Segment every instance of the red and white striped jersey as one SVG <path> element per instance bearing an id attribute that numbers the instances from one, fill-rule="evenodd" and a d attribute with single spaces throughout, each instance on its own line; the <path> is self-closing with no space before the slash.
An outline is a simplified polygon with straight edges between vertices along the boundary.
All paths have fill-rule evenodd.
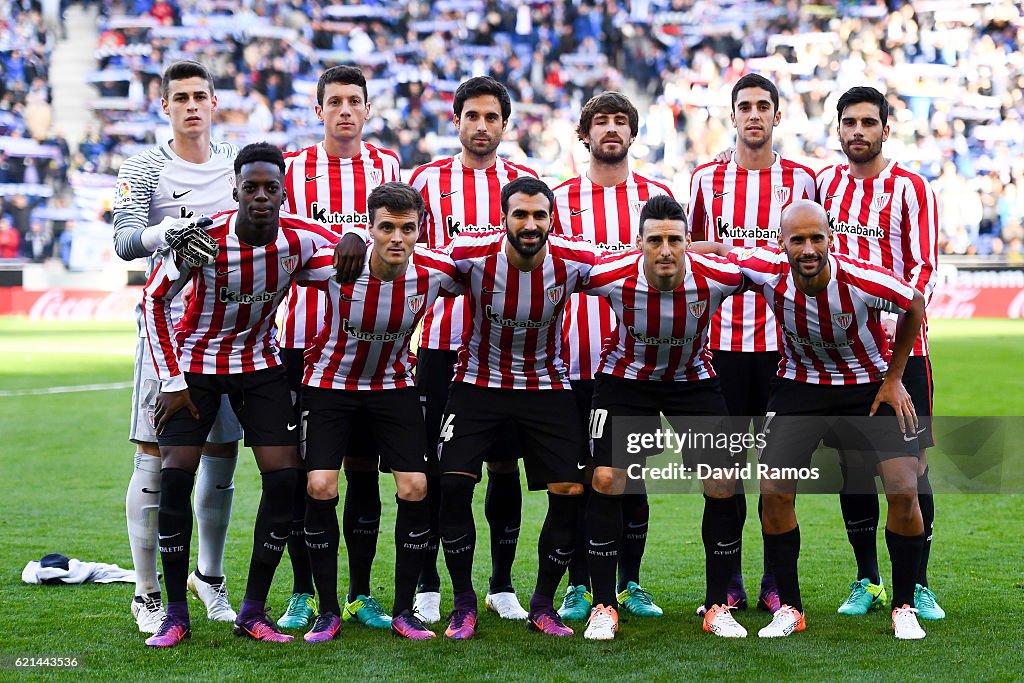
<path id="1" fill-rule="evenodd" d="M 736 247 L 759 247 L 777 244 L 781 213 L 788 204 L 799 199 L 815 199 L 815 177 L 812 169 L 781 157 L 776 152 L 773 164 L 768 169 L 748 170 L 740 167 L 735 162 L 706 164 L 697 168 L 692 175 L 690 187 L 689 222 L 692 239 L 696 241 L 713 241 Z M 751 292 L 727 300 L 712 321 L 709 348 L 715 350 L 750 352 L 776 351 L 779 347 L 779 330 L 773 323 L 772 312 L 762 299 Z"/>
<path id="2" fill-rule="evenodd" d="M 562 314 L 569 296 L 589 273 L 598 256 L 598 250 L 586 241 L 548 234 L 547 253 L 541 264 L 529 272 L 522 272 L 510 264 L 505 252 L 506 237 L 504 231 L 460 235 L 452 244 L 450 253 L 460 273 L 472 322 L 471 334 L 459 351 L 453 380 L 487 387 L 517 389 L 570 389 L 567 372 L 561 356 L 561 332 Z"/>
<path id="3" fill-rule="evenodd" d="M 880 312 L 900 313 L 909 310 L 915 290 L 899 277 L 881 267 L 840 254 L 829 254 L 831 277 L 826 289 L 815 296 L 805 295 L 796 288 L 786 254 L 778 251 L 758 248 L 732 251 L 728 257 L 752 283 L 751 288 L 756 290 L 772 308 L 783 334 L 779 377 L 812 384 L 835 385 L 861 384 L 882 381 L 888 366 L 882 354 L 887 343 L 881 323 Z"/>
<path id="4" fill-rule="evenodd" d="M 581 288 L 588 294 L 604 297 L 619 320 L 611 335 L 605 342 L 598 371 L 627 379 L 654 381 L 690 381 L 715 377 L 710 353 L 706 347 L 711 318 L 726 298 L 744 289 L 747 282 L 737 267 L 722 257 L 686 252 L 686 274 L 680 286 L 673 291 L 662 291 L 652 286 L 645 277 L 643 253 L 629 252 L 624 254 L 606 254 L 600 258 Z"/>
<path id="5" fill-rule="evenodd" d="M 315 255 L 306 272 L 299 277 L 298 282 L 322 290 L 326 303 L 326 316 L 319 332 L 305 353 L 304 384 L 325 389 L 358 390 L 394 389 L 414 386 L 411 370 L 413 364 L 410 349 L 410 339 L 423 316 L 438 296 L 459 296 L 463 290 L 457 282 L 459 275 L 452 260 L 443 252 L 417 247 L 404 274 L 392 281 L 382 281 L 369 273 L 370 245 L 363 272 L 353 284 L 338 284 L 331 249 L 321 250 Z"/>
<path id="6" fill-rule="evenodd" d="M 313 220 L 340 234 L 346 226 L 359 225 L 368 226 L 367 198 L 372 190 L 385 183 L 400 180 L 400 159 L 394 152 L 361 142 L 359 155 L 349 158 L 330 157 L 321 142 L 286 155 L 285 187 L 287 194 L 284 210 Z M 280 331 L 280 345 L 285 348 L 304 348 L 311 343 L 323 320 L 324 304 L 318 290 L 293 286 L 287 298 L 285 312 Z"/>
<path id="7" fill-rule="evenodd" d="M 583 175 L 562 183 L 554 189 L 555 207 L 552 231 L 558 234 L 581 237 L 589 241 L 603 251 L 616 251 L 634 249 L 639 227 L 639 214 L 649 197 L 661 194 L 674 196 L 667 186 L 631 172 L 626 181 L 613 187 L 596 185 Z M 592 380 L 601 360 L 601 348 L 615 327 L 615 318 L 606 301 L 601 298 L 574 294 L 570 300 L 563 323 L 563 353 L 569 368 L 569 375 L 572 380 Z"/>
<path id="8" fill-rule="evenodd" d="M 183 264 L 177 259 L 165 259 L 148 280 L 143 297 L 147 333 L 158 375 L 161 380 L 173 379 L 185 372 L 204 374 L 231 374 L 258 370 L 279 365 L 275 335 L 275 314 L 290 285 L 318 249 L 333 246 L 339 236 L 318 224 L 297 216 L 281 213 L 279 234 L 271 244 L 255 247 L 244 243 L 235 235 L 237 210 L 215 215 L 207 231 L 219 244 L 219 253 L 214 264 L 195 268 Z M 174 325 L 168 313 L 171 299 L 188 283 L 193 284 L 193 293 L 180 320 Z M 359 229 L 360 237 L 366 238 L 365 230 Z"/>
<path id="9" fill-rule="evenodd" d="M 489 231 L 501 227 L 500 191 L 504 186 L 522 175 L 538 177 L 537 173 L 529 168 L 498 157 L 494 165 L 486 169 L 470 169 L 462 165 L 460 155 L 425 164 L 415 169 L 409 183 L 420 192 L 426 205 L 420 240 L 429 248 L 444 249 L 459 233 Z M 425 315 L 419 346 L 432 349 L 457 350 L 463 341 L 470 320 L 462 298 L 443 298 L 436 301 L 432 309 Z"/>
<path id="10" fill-rule="evenodd" d="M 936 198 L 927 180 L 918 174 L 908 170 L 892 160 L 878 176 L 866 180 L 851 177 L 848 165 L 829 166 L 817 178 L 819 199 L 828 213 L 834 241 L 834 251 L 863 260 L 893 271 L 922 293 L 927 304 L 930 300 L 937 280 L 938 240 L 938 215 Z M 927 323 L 925 319 L 911 355 L 928 356 Z"/>

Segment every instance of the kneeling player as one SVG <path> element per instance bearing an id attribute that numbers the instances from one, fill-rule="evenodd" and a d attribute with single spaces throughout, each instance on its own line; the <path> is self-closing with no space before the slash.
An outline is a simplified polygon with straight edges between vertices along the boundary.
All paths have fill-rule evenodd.
<path id="1" fill-rule="evenodd" d="M 826 214 L 821 206 L 803 199 L 790 205 L 782 215 L 779 241 L 784 253 L 763 249 L 735 251 L 728 255 L 772 307 L 785 337 L 779 373 L 781 380 L 769 402 L 765 446 L 760 455 L 761 466 L 806 468 L 816 447 L 826 433 L 833 430 L 846 444 L 856 430 L 850 417 L 870 417 L 870 445 L 877 457 L 888 504 L 886 539 L 893 567 L 893 624 L 896 639 L 925 638 L 914 611 L 914 581 L 924 542 L 922 515 L 917 500 L 917 419 L 912 400 L 900 381 L 923 318 L 924 297 L 890 271 L 843 255 L 829 254 L 833 239 Z M 795 511 L 796 479 L 785 477 L 760 479 L 764 503 L 762 520 L 765 555 L 778 584 L 782 605 L 769 625 L 759 631 L 760 637 L 783 637 L 806 628 L 798 581 L 800 534 Z M 888 366 L 883 358 L 884 335 L 879 312 L 904 313 L 897 328 L 893 356 Z M 797 421 L 783 416 L 833 416 L 827 419 Z"/>
<path id="2" fill-rule="evenodd" d="M 337 512 L 339 473 L 354 429 L 368 429 L 396 480 L 398 509 L 395 530 L 395 600 L 391 627 L 393 634 L 417 640 L 435 637 L 413 611 L 413 598 L 428 544 L 430 529 L 426 472 L 426 433 L 417 390 L 411 376 L 410 337 L 437 297 L 460 295 L 454 263 L 445 254 L 415 247 L 424 204 L 421 195 L 409 185 L 393 181 L 375 188 L 368 197 L 371 242 L 366 268 L 353 284 L 339 285 L 335 279 L 329 249 L 313 259 L 309 274 L 298 281 L 326 290 L 326 321 L 307 352 L 302 404 L 308 489 L 305 523 L 305 537 L 319 599 L 319 617 L 304 639 L 309 643 L 333 640 L 341 624 L 337 587 L 339 535 Z"/>
<path id="3" fill-rule="evenodd" d="M 686 218 L 682 208 L 673 198 L 662 195 L 650 199 L 641 211 L 637 243 L 644 252 L 602 256 L 582 291 L 606 298 L 619 321 L 605 345 L 596 379 L 590 422 L 595 467 L 592 494 L 587 504 L 586 529 L 587 554 L 595 602 L 584 636 L 593 640 L 611 640 L 618 628 L 615 587 L 615 576 L 623 527 L 621 510 L 629 457 L 622 450 L 622 433 L 644 423 L 648 432 L 661 428 L 660 414 L 664 412 L 679 434 L 689 430 L 710 434 L 728 412 L 706 348 L 709 323 L 725 298 L 744 289 L 745 281 L 737 267 L 722 260 L 687 251 Z M 707 589 L 705 601 L 704 630 L 725 637 L 745 637 L 746 631 L 731 617 L 727 594 L 742 527 L 735 513 L 735 481 L 727 479 L 706 479 L 702 535 L 706 553 Z M 728 452 L 701 453 L 696 460 L 712 467 L 729 467 Z M 621 418 L 634 418 L 628 430 L 621 425 Z M 617 438 L 613 440 L 613 421 L 620 419 Z"/>
<path id="4" fill-rule="evenodd" d="M 216 214 L 208 231 L 220 250 L 214 262 L 199 268 L 185 266 L 179 258 L 167 259 L 151 277 L 144 291 L 145 321 L 161 386 L 155 413 L 162 463 L 158 533 L 168 601 L 165 617 L 157 633 L 145 642 L 151 647 L 172 647 L 191 634 L 185 594 L 192 526 L 191 491 L 201 452 L 223 395 L 227 395 L 245 431 L 245 443 L 252 448 L 262 475 L 262 498 L 256 518 L 253 549 L 245 596 L 234 626 L 236 634 L 270 642 L 289 641 L 266 616 L 264 603 L 290 531 L 292 491 L 299 466 L 289 390 L 273 339 L 275 314 L 291 283 L 319 248 L 333 246 L 339 237 L 315 223 L 289 215 L 281 216 L 284 163 L 280 150 L 264 143 L 244 147 L 234 162 L 238 210 Z M 354 237 L 344 236 L 337 249 L 346 253 L 342 275 L 349 278 L 359 271 L 365 252 L 365 231 L 359 229 Z M 172 327 L 168 312 L 169 302 L 190 281 L 194 293 L 179 324 Z"/>

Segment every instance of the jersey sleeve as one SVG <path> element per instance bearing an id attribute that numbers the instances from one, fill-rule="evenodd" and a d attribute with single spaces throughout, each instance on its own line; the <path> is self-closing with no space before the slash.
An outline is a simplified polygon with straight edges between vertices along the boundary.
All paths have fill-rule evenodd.
<path id="1" fill-rule="evenodd" d="M 296 274 L 295 283 L 302 286 L 309 286 L 321 289 L 326 289 L 327 284 L 336 273 L 333 261 L 334 251 L 333 247 L 320 247 L 302 269 Z"/>
<path id="2" fill-rule="evenodd" d="M 158 159 L 145 159 L 141 154 L 125 159 L 119 170 L 113 204 L 114 250 L 118 257 L 126 261 L 148 257 L 151 253 L 142 245 L 142 233 L 148 226 L 151 200 L 156 189 L 163 166 Z"/>
<path id="3" fill-rule="evenodd" d="M 728 262 L 738 267 L 742 275 L 753 284 L 761 284 L 771 277 L 781 272 L 785 258 L 784 254 L 763 248 L 735 248 L 729 252 L 727 258 Z"/>
<path id="4" fill-rule="evenodd" d="M 463 295 L 465 291 L 458 268 L 448 254 L 441 250 L 417 247 L 415 252 L 418 262 L 424 263 L 430 270 L 431 274 L 438 284 L 438 296 L 452 298 Z"/>
<path id="5" fill-rule="evenodd" d="M 938 255 L 938 215 L 936 198 L 928 182 L 922 178 L 918 177 L 908 182 L 905 192 L 907 214 L 904 221 L 908 255 L 915 262 L 908 278 L 910 284 L 924 295 L 926 304 L 930 301 L 935 288 L 937 277 L 936 266 Z"/>
<path id="6" fill-rule="evenodd" d="M 707 213 L 701 190 L 701 173 L 698 171 L 691 176 L 688 218 L 690 237 L 692 241 L 703 241 L 708 239 L 706 227 Z"/>
<path id="7" fill-rule="evenodd" d="M 143 316 L 153 361 L 164 391 L 176 391 L 186 388 L 178 363 L 178 352 L 174 332 L 174 323 L 170 314 L 170 302 L 192 279 L 197 272 L 172 258 L 161 259 L 160 265 L 152 274 L 143 290 Z"/>

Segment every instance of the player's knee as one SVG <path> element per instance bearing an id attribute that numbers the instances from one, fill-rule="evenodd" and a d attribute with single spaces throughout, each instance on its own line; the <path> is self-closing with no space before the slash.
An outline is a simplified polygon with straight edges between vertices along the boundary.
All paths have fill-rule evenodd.
<path id="1" fill-rule="evenodd" d="M 574 496 L 581 496 L 583 493 L 583 486 L 581 483 L 565 482 L 559 483 L 549 483 L 547 486 L 547 490 L 555 495 Z"/>
<path id="2" fill-rule="evenodd" d="M 287 527 L 291 524 L 293 494 L 297 479 L 297 471 L 291 467 L 262 473 L 262 496 L 259 514 L 265 515 L 265 521 L 271 525 L 283 525 Z"/>
<path id="3" fill-rule="evenodd" d="M 772 494 L 766 493 L 762 495 L 762 522 L 766 529 L 775 529 L 781 526 L 785 526 L 787 521 L 794 512 L 795 496 L 787 494 Z"/>
<path id="4" fill-rule="evenodd" d="M 487 462 L 487 468 L 488 472 L 499 474 L 510 474 L 518 472 L 518 461 L 514 460 L 509 460 L 510 461 Z"/>
<path id="5" fill-rule="evenodd" d="M 170 468 L 183 470 L 194 474 L 197 471 L 201 454 L 201 448 L 192 446 L 166 446 L 160 449 L 162 468 Z"/>
<path id="6" fill-rule="evenodd" d="M 913 521 L 916 518 L 920 518 L 920 509 L 916 492 L 914 493 L 891 493 L 886 495 L 888 506 L 888 516 L 904 523 Z"/>
<path id="7" fill-rule="evenodd" d="M 213 457 L 224 458 L 235 458 L 238 454 L 238 442 L 218 443 L 207 442 L 203 448 L 203 454 Z"/>
<path id="8" fill-rule="evenodd" d="M 394 472 L 398 497 L 403 500 L 410 501 L 420 501 L 426 498 L 427 492 L 427 480 L 426 475 L 422 473 Z"/>
<path id="9" fill-rule="evenodd" d="M 472 506 L 473 493 L 476 482 L 471 476 L 465 474 L 449 473 L 441 476 L 440 483 L 440 499 L 442 516 L 445 512 L 461 509 Z"/>
<path id="10" fill-rule="evenodd" d="M 625 484 L 625 477 L 623 472 L 610 467 L 597 467 L 594 471 L 592 481 L 592 489 L 606 495 L 620 495 L 624 492 Z"/>
<path id="11" fill-rule="evenodd" d="M 160 449 L 157 443 L 147 442 L 137 442 L 137 452 L 150 456 L 153 456 L 158 458 L 162 455 Z"/>
<path id="12" fill-rule="evenodd" d="M 329 500 L 338 497 L 338 479 L 336 471 L 314 470 L 307 473 L 307 494 L 312 498 L 319 500 Z"/>

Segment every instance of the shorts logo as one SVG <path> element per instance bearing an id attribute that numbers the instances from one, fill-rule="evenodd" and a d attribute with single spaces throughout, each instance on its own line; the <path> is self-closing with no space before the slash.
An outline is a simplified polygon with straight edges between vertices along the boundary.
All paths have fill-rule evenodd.
<path id="1" fill-rule="evenodd" d="M 696 318 L 700 318 L 705 312 L 707 308 L 707 300 L 701 300 L 699 301 L 688 303 L 688 309 L 691 315 Z"/>
<path id="2" fill-rule="evenodd" d="M 552 304 L 557 305 L 563 298 L 565 289 L 565 285 L 563 284 L 546 289 L 546 294 L 548 299 Z"/>
<path id="3" fill-rule="evenodd" d="M 114 205 L 119 207 L 127 205 L 131 200 L 131 190 L 129 182 L 126 180 L 120 180 L 116 185 Z"/>
<path id="4" fill-rule="evenodd" d="M 633 201 L 630 205 L 631 210 L 633 214 L 639 215 L 642 211 L 647 202 L 645 201 Z"/>
<path id="5" fill-rule="evenodd" d="M 845 330 L 849 328 L 853 320 L 853 313 L 837 313 L 832 315 L 832 318 L 836 325 Z"/>
<path id="6" fill-rule="evenodd" d="M 874 197 L 872 203 L 872 208 L 877 211 L 880 211 L 887 206 L 889 202 L 891 197 L 891 193 L 882 193 Z"/>
<path id="7" fill-rule="evenodd" d="M 775 185 L 773 188 L 773 195 L 777 202 L 784 204 L 789 201 L 791 194 L 791 188 L 780 185 Z"/>
<path id="8" fill-rule="evenodd" d="M 425 295 L 422 294 L 418 295 L 407 297 L 407 304 L 411 313 L 418 313 L 423 307 L 425 300 Z"/>
<path id="9" fill-rule="evenodd" d="M 375 186 L 381 184 L 382 178 L 382 172 L 379 170 L 373 170 L 368 173 L 368 175 L 371 181 Z"/>
<path id="10" fill-rule="evenodd" d="M 293 274 L 295 271 L 299 263 L 299 255 L 291 255 L 280 259 L 282 269 L 289 274 Z"/>

